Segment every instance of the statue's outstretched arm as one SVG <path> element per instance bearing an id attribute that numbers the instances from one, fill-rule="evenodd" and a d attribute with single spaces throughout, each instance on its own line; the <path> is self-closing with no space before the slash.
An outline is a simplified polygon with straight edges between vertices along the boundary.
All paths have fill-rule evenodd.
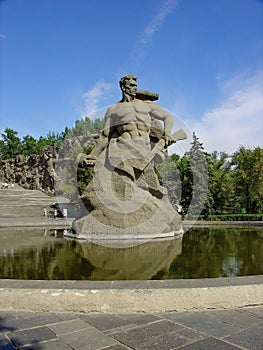
<path id="1" fill-rule="evenodd" d="M 98 140 L 95 146 L 89 155 L 80 154 L 79 158 L 79 162 L 86 163 L 86 165 L 91 166 L 95 165 L 95 163 L 100 154 L 102 153 L 107 146 L 112 133 L 112 128 L 111 124 L 112 124 L 110 116 L 110 109 L 106 110 L 104 125 L 101 135 Z"/>

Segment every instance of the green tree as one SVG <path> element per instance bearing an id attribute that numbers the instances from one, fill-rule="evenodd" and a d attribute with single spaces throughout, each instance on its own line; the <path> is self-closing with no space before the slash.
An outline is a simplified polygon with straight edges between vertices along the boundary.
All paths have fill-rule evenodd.
<path id="1" fill-rule="evenodd" d="M 99 132 L 103 129 L 104 123 L 104 119 L 98 118 L 94 120 L 93 125 L 94 132 Z"/>
<path id="2" fill-rule="evenodd" d="M 25 155 L 38 154 L 39 152 L 39 147 L 38 142 L 33 136 L 27 135 L 23 137 L 22 142 L 21 153 Z"/>
<path id="3" fill-rule="evenodd" d="M 213 200 L 208 190 L 208 171 L 207 160 L 208 156 L 204 151 L 203 146 L 194 132 L 191 149 L 181 158 L 178 155 L 174 154 L 168 158 L 165 162 L 161 163 L 157 168 L 160 175 L 161 181 L 168 189 L 168 193 L 170 201 L 174 205 L 180 204 L 182 207 L 182 213 L 187 215 L 189 219 L 195 218 L 200 214 L 210 214 Z"/>
<path id="4" fill-rule="evenodd" d="M 204 152 L 204 148 L 202 143 L 199 140 L 195 133 L 193 133 L 193 141 L 190 150 L 184 155 L 189 159 L 188 167 L 187 171 L 188 171 L 187 181 L 192 193 L 191 201 L 189 205 L 187 214 L 189 219 L 196 218 L 201 212 L 206 215 L 210 214 L 211 209 L 213 200 L 208 191 L 208 185 L 209 181 L 208 174 L 208 169 L 207 160 L 208 154 Z"/>
<path id="5" fill-rule="evenodd" d="M 58 143 L 56 144 L 61 144 L 62 140 L 63 142 L 64 136 L 63 132 L 61 133 L 57 133 L 49 131 L 49 132 L 46 137 L 47 140 L 49 144 L 53 144 Z"/>
<path id="6" fill-rule="evenodd" d="M 234 153 L 232 157 L 232 164 L 234 168 L 232 172 L 233 179 L 235 188 L 235 197 L 237 202 L 240 203 L 241 207 L 245 209 L 246 213 L 258 213 L 262 212 L 263 208 L 263 149 L 259 147 L 252 149 L 247 149 L 243 146 L 240 146 L 239 150 Z"/>
<path id="7" fill-rule="evenodd" d="M 92 120 L 87 116 L 83 119 L 78 120 L 75 122 L 75 126 L 70 129 L 67 130 L 66 136 L 69 137 L 75 137 L 81 135 L 85 135 L 88 133 L 96 133 L 100 132 L 103 128 L 104 124 L 104 120 L 100 118 L 95 119 L 94 121 Z"/>
<path id="8" fill-rule="evenodd" d="M 63 132 L 62 133 L 63 140 L 66 138 L 70 131 L 69 127 L 66 126 Z"/>
<path id="9" fill-rule="evenodd" d="M 44 147 L 48 145 L 56 145 L 58 149 L 59 148 L 61 147 L 66 134 L 65 133 L 66 131 L 65 132 L 57 133 L 53 132 L 49 132 L 46 137 L 40 136 L 37 143 L 37 154 L 41 154 L 43 150 Z M 68 129 L 64 129 L 66 130 Z"/>
<path id="10" fill-rule="evenodd" d="M 221 213 L 225 210 L 234 207 L 234 189 L 231 172 L 231 161 L 227 153 L 214 151 L 207 157 L 209 170 L 209 191 L 210 195 L 213 199 L 213 213 Z"/>
<path id="11" fill-rule="evenodd" d="M 189 159 L 185 154 L 184 156 L 179 159 L 176 163 L 178 169 L 180 174 L 181 183 L 181 187 L 182 191 L 180 204 L 182 207 L 182 214 L 186 214 L 190 205 L 192 198 L 193 177 L 193 175 Z"/>
<path id="12" fill-rule="evenodd" d="M 9 159 L 13 158 L 21 152 L 22 145 L 21 142 L 20 138 L 17 136 L 18 132 L 10 128 L 6 128 L 4 132 L 4 133 L 1 134 L 2 139 L 0 142 L 0 157 L 3 159 Z"/>

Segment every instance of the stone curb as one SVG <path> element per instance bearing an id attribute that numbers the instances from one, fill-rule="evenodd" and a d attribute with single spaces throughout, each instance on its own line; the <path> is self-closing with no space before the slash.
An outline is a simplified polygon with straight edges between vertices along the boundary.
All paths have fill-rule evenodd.
<path id="1" fill-rule="evenodd" d="M 184 228 L 195 227 L 199 227 L 203 228 L 208 227 L 263 227 L 263 221 L 196 221 L 184 220 L 183 222 L 183 226 Z"/>
<path id="2" fill-rule="evenodd" d="M 55 218 L 33 217 L 0 217 L 0 228 L 25 227 L 41 227 L 70 228 L 74 218 L 69 218 L 65 219 L 61 218 L 53 219 Z M 182 222 L 183 227 L 187 229 L 191 227 L 202 227 L 200 228 L 209 227 L 263 227 L 263 221 L 194 221 L 186 220 Z"/>
<path id="3" fill-rule="evenodd" d="M 263 305 L 263 276 L 257 276 L 213 279 L 165 281 L 108 281 L 104 282 L 80 281 L 31 281 L 9 280 L 0 280 L 0 310 L 7 311 L 60 312 L 88 313 L 92 312 L 116 314 L 127 313 L 149 312 L 194 311 L 200 311 L 210 309 L 229 309 Z"/>

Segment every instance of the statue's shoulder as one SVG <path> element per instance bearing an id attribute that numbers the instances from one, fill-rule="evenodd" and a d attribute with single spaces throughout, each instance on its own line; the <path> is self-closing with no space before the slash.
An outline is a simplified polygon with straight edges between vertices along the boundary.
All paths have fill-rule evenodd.
<path id="1" fill-rule="evenodd" d="M 117 109 L 115 108 L 119 108 L 118 107 L 119 102 L 116 103 L 112 105 L 107 108 L 106 115 L 111 114 Z"/>

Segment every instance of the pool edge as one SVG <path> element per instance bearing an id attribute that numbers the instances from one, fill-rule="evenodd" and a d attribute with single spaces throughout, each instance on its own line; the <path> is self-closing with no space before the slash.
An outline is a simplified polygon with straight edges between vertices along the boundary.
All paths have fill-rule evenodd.
<path id="1" fill-rule="evenodd" d="M 83 313 L 90 312 L 115 314 L 122 313 L 130 313 L 149 312 L 153 313 L 177 311 L 197 311 L 211 309 L 229 309 L 263 305 L 263 275 L 253 276 L 231 277 L 190 280 L 134 281 L 71 281 L 16 280 L 0 279 L 0 311 L 67 312 Z"/>

